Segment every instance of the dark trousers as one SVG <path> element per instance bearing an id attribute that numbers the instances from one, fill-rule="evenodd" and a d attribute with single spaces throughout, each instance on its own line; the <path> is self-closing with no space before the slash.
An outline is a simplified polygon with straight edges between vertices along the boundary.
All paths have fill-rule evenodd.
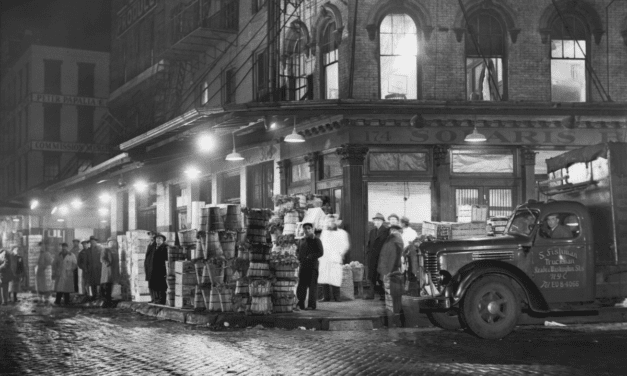
<path id="1" fill-rule="evenodd" d="M 93 298 L 97 298 L 99 295 L 99 285 L 97 284 L 92 284 L 91 286 L 90 284 L 91 295 Z"/>
<path id="2" fill-rule="evenodd" d="M 340 287 L 327 284 L 323 284 L 324 301 L 340 301 Z"/>
<path id="3" fill-rule="evenodd" d="M 372 252 L 372 251 L 368 253 L 368 279 L 371 285 L 372 292 L 377 292 L 383 295 L 384 294 L 383 283 L 381 277 L 377 271 L 380 252 Z"/>
<path id="4" fill-rule="evenodd" d="M 4 282 L 0 282 L 0 303 L 7 304 L 9 303 L 9 282 L 7 281 L 2 281 Z"/>
<path id="5" fill-rule="evenodd" d="M 150 289 L 150 293 L 151 297 L 153 303 L 163 305 L 165 305 L 166 301 L 166 290 L 156 290 Z"/>
<path id="6" fill-rule="evenodd" d="M 60 304 L 61 302 L 61 298 L 63 297 L 64 304 L 66 304 L 66 305 L 70 303 L 70 293 L 64 292 L 56 292 L 56 295 L 55 304 Z"/>
<path id="7" fill-rule="evenodd" d="M 298 301 L 298 305 L 301 309 L 305 309 L 305 301 L 307 294 L 307 290 L 309 290 L 309 297 L 307 306 L 315 309 L 317 300 L 317 291 L 318 269 L 301 265 L 301 268 L 299 272 L 299 280 L 296 293 Z"/>
<path id="8" fill-rule="evenodd" d="M 106 301 L 111 301 L 112 299 L 111 295 L 112 293 L 112 283 L 104 283 L 100 285 L 100 288 L 102 296 Z"/>

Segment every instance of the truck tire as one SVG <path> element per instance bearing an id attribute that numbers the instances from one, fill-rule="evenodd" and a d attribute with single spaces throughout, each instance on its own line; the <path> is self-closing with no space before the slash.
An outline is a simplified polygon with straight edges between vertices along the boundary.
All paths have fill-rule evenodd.
<path id="1" fill-rule="evenodd" d="M 461 329 L 462 325 L 461 326 L 459 315 L 456 310 L 450 310 L 446 312 L 441 312 L 431 311 L 426 313 L 429 320 L 434 326 L 447 330 L 456 330 Z"/>
<path id="2" fill-rule="evenodd" d="M 481 278 L 472 284 L 462 300 L 460 314 L 460 321 L 464 327 L 477 336 L 486 339 L 500 339 L 511 333 L 516 325 L 521 312 L 521 304 L 509 279 L 501 276 L 492 275 Z"/>

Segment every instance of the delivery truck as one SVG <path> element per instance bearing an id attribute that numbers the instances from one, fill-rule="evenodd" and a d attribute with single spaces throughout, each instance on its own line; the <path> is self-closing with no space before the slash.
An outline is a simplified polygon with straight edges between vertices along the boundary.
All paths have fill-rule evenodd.
<path id="1" fill-rule="evenodd" d="M 419 300 L 421 311 L 426 312 L 432 323 L 446 329 L 464 328 L 481 338 L 496 339 L 504 337 L 514 329 L 521 314 L 549 314 L 556 312 L 596 311 L 615 306 L 627 297 L 627 143 L 610 142 L 573 150 L 547 160 L 548 178 L 537 186 L 547 199 L 543 201 L 530 200 L 516 207 L 507 222 L 503 236 L 459 240 L 422 242 L 419 247 L 421 281 L 430 293 Z"/>

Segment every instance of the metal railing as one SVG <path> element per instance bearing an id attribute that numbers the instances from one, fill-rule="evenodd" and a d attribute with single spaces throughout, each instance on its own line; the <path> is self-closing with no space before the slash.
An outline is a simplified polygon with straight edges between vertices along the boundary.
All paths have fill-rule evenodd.
<path id="1" fill-rule="evenodd" d="M 210 0 L 196 0 L 186 5 L 182 5 L 183 8 L 171 17 L 170 26 L 170 44 L 175 44 L 199 28 L 205 28 L 218 31 L 237 32 L 239 24 L 238 25 L 239 17 L 238 13 L 239 7 L 239 0 L 233 0 L 227 3 L 223 4 L 222 8 L 213 14 Z"/>

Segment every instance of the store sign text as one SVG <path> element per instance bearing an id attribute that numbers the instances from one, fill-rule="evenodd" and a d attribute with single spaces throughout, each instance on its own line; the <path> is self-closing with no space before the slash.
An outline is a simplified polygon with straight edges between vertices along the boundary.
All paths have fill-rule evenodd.
<path id="1" fill-rule="evenodd" d="M 102 98 L 84 97 L 64 95 L 46 94 L 41 94 L 35 93 L 31 95 L 31 102 L 48 103 L 68 105 L 82 105 L 86 106 L 107 107 L 107 100 Z"/>
<path id="2" fill-rule="evenodd" d="M 111 151 L 110 145 L 93 144 L 71 143 L 56 142 L 44 141 L 31 141 L 31 150 L 52 151 L 64 152 L 68 152 L 93 153 L 107 153 Z"/>
<path id="3" fill-rule="evenodd" d="M 481 129 L 479 131 L 486 136 L 488 144 L 530 144 L 535 145 L 539 144 L 558 145 L 585 145 L 611 141 L 622 141 L 625 137 L 625 131 L 609 130 L 589 130 L 585 129 L 571 130 L 503 130 Z M 421 144 L 452 143 L 463 143 L 465 138 L 472 130 L 451 129 L 431 130 L 407 130 L 403 129 L 387 130 L 378 128 L 382 130 L 370 130 L 353 133 L 356 137 L 351 137 L 351 142 L 380 143 L 417 143 Z"/>
<path id="4" fill-rule="evenodd" d="M 128 5 L 127 5 L 118 12 L 118 19 L 117 36 L 119 37 L 138 21 L 142 18 L 156 6 L 156 0 L 131 0 Z"/>

